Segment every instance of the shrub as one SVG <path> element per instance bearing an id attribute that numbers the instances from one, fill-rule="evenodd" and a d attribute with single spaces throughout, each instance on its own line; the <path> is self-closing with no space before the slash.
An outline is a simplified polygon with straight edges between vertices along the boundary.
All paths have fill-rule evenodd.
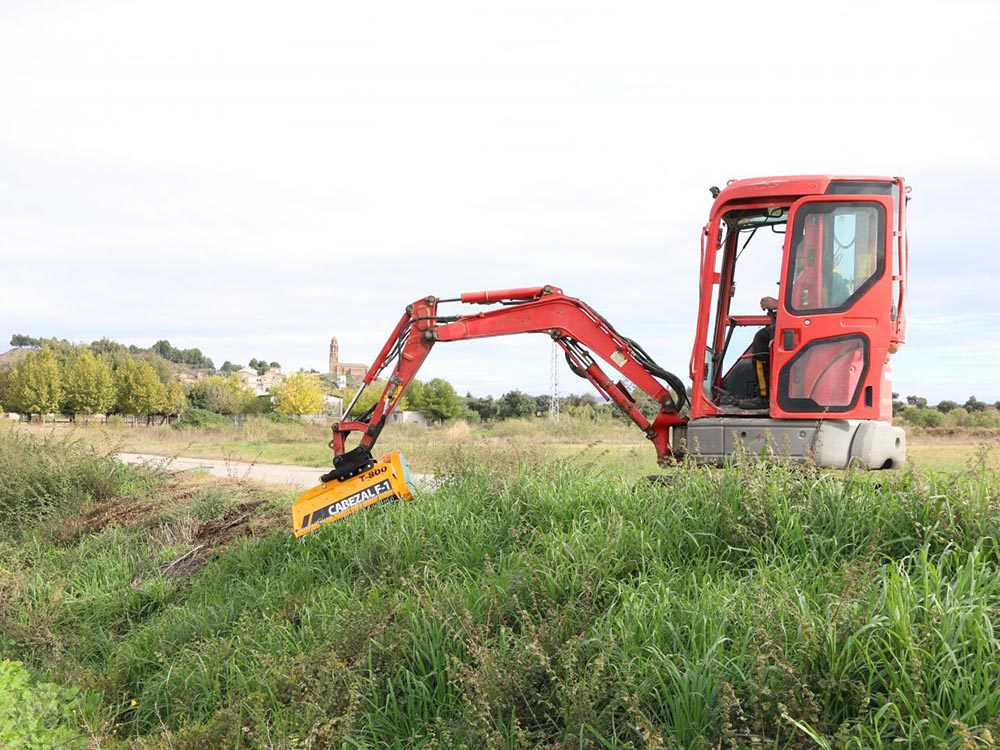
<path id="1" fill-rule="evenodd" d="M 948 427 L 959 427 L 966 426 L 969 415 L 969 412 L 963 407 L 959 406 L 947 412 L 944 422 Z"/>
<path id="2" fill-rule="evenodd" d="M 298 424 L 298 420 L 289 415 L 279 411 L 270 411 L 263 416 L 269 421 L 278 424 Z"/>
<path id="3" fill-rule="evenodd" d="M 993 428 L 1000 427 L 1000 415 L 997 411 L 986 410 L 970 413 L 966 421 L 966 426 L 984 428 Z"/>
<path id="4" fill-rule="evenodd" d="M 77 691 L 50 683 L 36 681 L 20 662 L 0 658 L 0 747 L 22 750 L 46 750 L 57 747 L 66 750 L 81 750 L 87 746 L 86 740 L 73 727 L 73 709 Z"/>
<path id="5" fill-rule="evenodd" d="M 19 431 L 1 431 L 0 436 L 0 530 L 17 530 L 50 515 L 74 513 L 91 500 L 116 496 L 135 486 L 143 477 L 139 469 L 121 464 L 108 455 L 97 454 L 65 439 L 35 438 Z"/>
<path id="6" fill-rule="evenodd" d="M 985 428 L 992 428 L 1000 426 L 1000 416 L 995 411 L 989 410 L 984 410 L 970 411 L 965 408 L 960 406 L 953 409 L 947 414 L 945 421 L 946 425 L 954 427 Z"/>
<path id="7" fill-rule="evenodd" d="M 927 407 L 914 407 L 908 409 L 901 415 L 900 420 L 905 423 L 918 427 L 928 428 L 939 427 L 944 423 L 945 417 L 943 413 Z"/>
<path id="8" fill-rule="evenodd" d="M 173 426 L 179 429 L 188 428 L 212 428 L 229 427 L 232 423 L 228 418 L 216 412 L 200 408 L 190 408 L 183 413 L 180 418 Z"/>

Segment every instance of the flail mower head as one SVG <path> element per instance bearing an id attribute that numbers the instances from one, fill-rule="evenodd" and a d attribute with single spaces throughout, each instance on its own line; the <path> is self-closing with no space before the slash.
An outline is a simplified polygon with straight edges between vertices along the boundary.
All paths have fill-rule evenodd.
<path id="1" fill-rule="evenodd" d="M 358 473 L 345 477 L 337 477 L 338 472 L 334 471 L 322 477 L 323 483 L 304 492 L 292 505 L 292 520 L 295 537 L 301 537 L 315 530 L 323 524 L 344 519 L 356 512 L 382 503 L 402 500 L 412 501 L 414 496 L 409 467 L 405 459 L 399 452 L 394 450 Z"/>

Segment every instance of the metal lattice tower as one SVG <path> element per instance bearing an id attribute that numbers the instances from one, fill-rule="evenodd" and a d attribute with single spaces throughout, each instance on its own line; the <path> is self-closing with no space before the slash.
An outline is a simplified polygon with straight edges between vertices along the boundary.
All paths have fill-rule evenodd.
<path id="1" fill-rule="evenodd" d="M 550 394 L 549 419 L 558 419 L 560 411 L 559 406 L 559 379 L 558 375 L 559 369 L 559 354 L 560 348 L 554 340 L 552 343 L 550 373 Z"/>

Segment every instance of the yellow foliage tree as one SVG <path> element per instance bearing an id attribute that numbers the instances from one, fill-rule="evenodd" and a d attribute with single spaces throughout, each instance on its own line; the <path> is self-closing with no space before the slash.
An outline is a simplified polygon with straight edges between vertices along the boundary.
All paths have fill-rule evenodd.
<path id="1" fill-rule="evenodd" d="M 105 362 L 97 357 L 87 348 L 80 347 L 68 361 L 63 373 L 63 411 L 74 416 L 78 414 L 102 414 L 111 410 L 115 402 L 115 392 L 111 370 Z"/>
<path id="2" fill-rule="evenodd" d="M 57 412 L 62 399 L 62 390 L 60 372 L 56 357 L 50 349 L 46 347 L 39 351 L 28 355 L 11 370 L 5 392 L 5 401 L 6 407 L 25 414 L 39 414 L 44 418 L 45 414 Z"/>
<path id="3" fill-rule="evenodd" d="M 114 374 L 116 397 L 116 408 L 119 413 L 133 415 L 147 415 L 161 413 L 166 403 L 167 390 L 148 361 L 137 361 L 131 358 L 126 358 L 119 365 Z"/>
<path id="4" fill-rule="evenodd" d="M 184 390 L 180 382 L 176 380 L 171 380 L 166 387 L 166 394 L 163 411 L 166 414 L 179 414 L 184 411 L 187 405 L 187 401 Z"/>
<path id="5" fill-rule="evenodd" d="M 277 410 L 290 415 L 317 414 L 321 412 L 324 402 L 322 386 L 318 375 L 313 373 L 297 372 L 292 375 L 282 384 L 275 391 Z"/>

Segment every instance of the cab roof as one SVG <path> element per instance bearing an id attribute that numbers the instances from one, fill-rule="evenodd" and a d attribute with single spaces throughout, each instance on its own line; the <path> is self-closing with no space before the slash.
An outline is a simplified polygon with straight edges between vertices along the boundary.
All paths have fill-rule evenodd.
<path id="1" fill-rule="evenodd" d="M 782 198 L 796 199 L 810 195 L 824 195 L 832 182 L 873 182 L 896 183 L 898 178 L 882 176 L 832 175 L 801 175 L 797 176 L 778 176 L 753 178 L 730 181 L 721 191 L 712 206 L 712 217 L 725 205 L 735 202 L 744 202 Z"/>

